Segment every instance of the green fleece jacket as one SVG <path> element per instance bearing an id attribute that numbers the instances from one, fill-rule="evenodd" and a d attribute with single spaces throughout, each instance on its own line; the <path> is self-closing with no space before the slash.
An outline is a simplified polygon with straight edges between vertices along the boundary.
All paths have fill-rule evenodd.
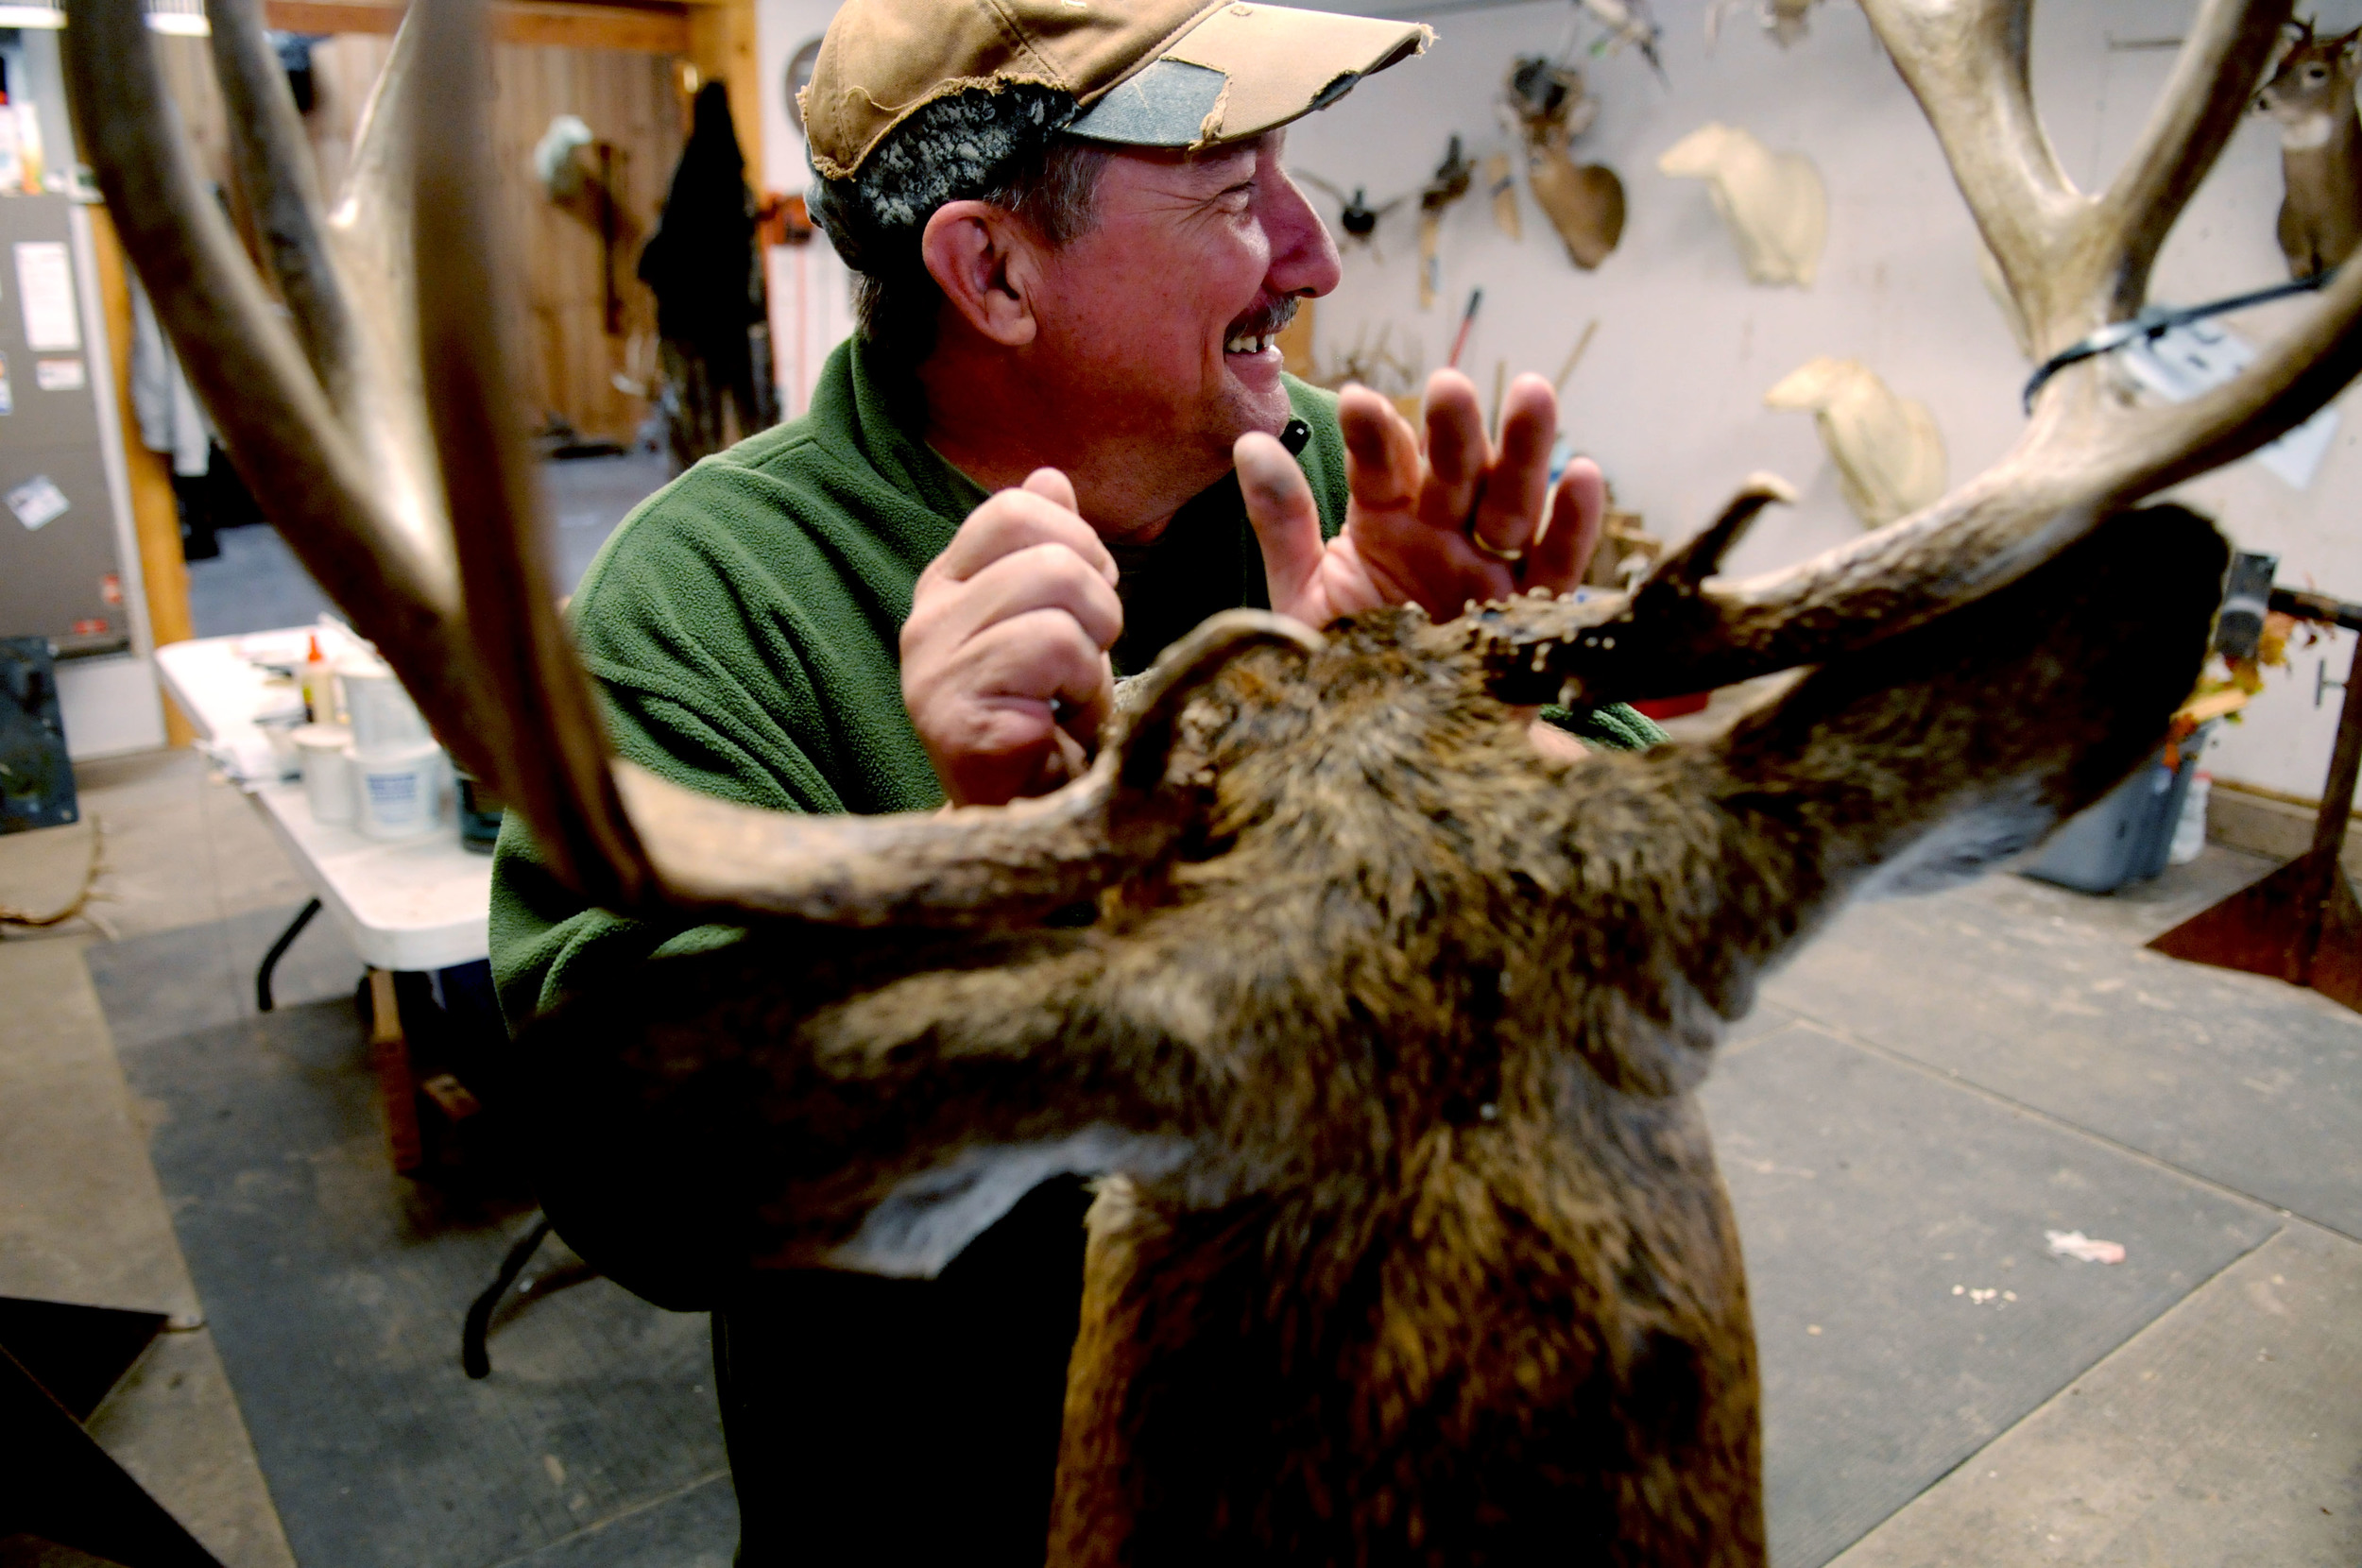
<path id="1" fill-rule="evenodd" d="M 726 799 L 778 810 L 870 814 L 935 808 L 943 793 L 899 697 L 899 639 L 918 576 L 986 493 L 928 448 L 909 383 L 881 374 L 857 339 L 830 355 L 806 415 L 702 462 L 632 511 L 583 577 L 570 609 L 577 647 L 602 695 L 616 752 L 677 782 Z M 508 815 L 494 858 L 490 914 L 490 958 L 502 1008 L 512 1029 L 598 973 L 647 959 L 704 949 L 736 938 L 736 927 L 652 924 L 589 907 L 550 874 L 517 815 Z M 1218 609 L 1269 605 L 1260 556 L 1234 475 L 1193 499 L 1149 551 L 1121 564 L 1125 632 L 1113 652 L 1119 673 L 1143 670 L 1165 645 Z M 1344 525 L 1346 469 L 1333 395 L 1290 379 L 1290 401 L 1313 433 L 1300 458 L 1329 537 Z M 1586 740 L 1621 750 L 1649 744 L 1662 735 L 1628 707 L 1552 716 Z"/>

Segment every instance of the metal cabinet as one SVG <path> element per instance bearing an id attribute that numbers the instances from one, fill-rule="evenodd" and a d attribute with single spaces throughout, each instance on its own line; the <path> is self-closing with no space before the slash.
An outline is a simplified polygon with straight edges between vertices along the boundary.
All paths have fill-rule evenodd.
<path id="1" fill-rule="evenodd" d="M 110 437 L 100 421 L 113 419 L 111 369 L 91 327 L 97 317 L 84 298 L 89 230 L 66 196 L 0 197 L 0 367 L 5 369 L 5 412 L 0 412 L 0 637 L 48 637 L 65 659 L 131 650 L 134 646 L 132 605 L 136 569 L 127 558 L 127 534 L 111 484 Z"/>

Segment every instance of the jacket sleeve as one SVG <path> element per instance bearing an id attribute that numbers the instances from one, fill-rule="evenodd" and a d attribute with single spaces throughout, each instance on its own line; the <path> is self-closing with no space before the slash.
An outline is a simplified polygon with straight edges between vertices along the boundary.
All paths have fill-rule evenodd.
<path id="1" fill-rule="evenodd" d="M 772 810 L 832 812 L 846 809 L 793 732 L 794 720 L 816 707 L 809 679 L 792 654 L 758 635 L 735 572 L 697 541 L 654 528 L 641 531 L 599 565 L 573 605 L 575 639 L 601 697 L 609 737 L 616 754 L 703 793 Z M 596 974 L 649 960 L 713 948 L 742 936 L 740 927 L 639 920 L 590 906 L 554 875 L 520 817 L 506 816 L 494 855 L 488 930 L 493 975 L 503 1014 L 512 1031 Z"/>

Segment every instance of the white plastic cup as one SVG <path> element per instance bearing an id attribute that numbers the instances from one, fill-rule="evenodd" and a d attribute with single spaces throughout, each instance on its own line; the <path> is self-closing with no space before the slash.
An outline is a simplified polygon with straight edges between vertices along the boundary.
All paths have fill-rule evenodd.
<path id="1" fill-rule="evenodd" d="M 356 812 L 354 767 L 350 754 L 351 733 L 345 725 L 311 723 L 295 728 L 292 737 L 300 763 L 306 801 L 315 823 L 339 825 L 354 823 Z"/>
<path id="2" fill-rule="evenodd" d="M 432 832 L 438 825 L 443 764 L 440 747 L 429 740 L 410 746 L 368 753 L 356 748 L 352 758 L 359 829 L 368 837 L 383 840 L 409 839 Z"/>
<path id="3" fill-rule="evenodd" d="M 375 659 L 357 657 L 345 660 L 337 667 L 355 751 L 366 756 L 389 755 L 398 751 L 405 752 L 431 739 L 428 727 L 389 667 Z"/>
<path id="4" fill-rule="evenodd" d="M 256 724 L 268 745 L 271 763 L 276 777 L 283 781 L 299 776 L 300 769 L 300 755 L 293 738 L 296 732 L 306 725 L 302 714 L 297 711 L 257 719 Z"/>

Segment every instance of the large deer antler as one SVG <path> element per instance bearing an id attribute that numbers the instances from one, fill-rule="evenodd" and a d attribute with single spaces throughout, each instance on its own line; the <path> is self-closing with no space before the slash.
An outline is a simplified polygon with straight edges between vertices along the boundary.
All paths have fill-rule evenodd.
<path id="1" fill-rule="evenodd" d="M 132 258 L 228 450 L 300 558 L 394 666 L 441 740 L 520 809 L 563 878 L 608 907 L 815 918 L 849 925 L 969 921 L 1065 904 L 1159 848 L 1183 816 L 1158 772 L 1166 732 L 1193 684 L 1244 641 L 1308 642 L 1309 635 L 1271 616 L 1224 617 L 1177 646 L 1090 775 L 1058 795 L 1003 810 L 923 817 L 816 819 L 750 810 L 696 794 L 609 756 L 593 698 L 556 608 L 541 518 L 495 305 L 506 293 L 487 182 L 486 68 L 481 0 L 421 0 L 413 7 L 362 120 L 348 189 L 325 208 L 292 103 L 253 0 L 212 0 L 213 46 L 230 116 L 234 171 L 254 213 L 282 315 L 193 167 L 135 0 L 94 0 L 77 8 L 64 48 L 77 126 Z"/>
<path id="2" fill-rule="evenodd" d="M 2137 408 L 2113 397 L 2097 364 L 2074 365 L 2045 383 L 2020 441 L 2000 463 L 1912 516 L 1785 571 L 1736 581 L 1712 575 L 1756 506 L 1741 505 L 1669 561 L 1635 594 L 1492 610 L 1481 625 L 1504 698 L 1537 702 L 1559 690 L 1591 700 L 1679 694 L 1823 658 L 1896 632 L 2009 583 L 2083 536 L 2109 512 L 2251 452 L 2306 419 L 2362 369 L 2362 266 L 2331 283 L 2306 318 L 2234 380 L 2186 404 Z M 2291 9 L 2290 0 L 2204 0 L 2151 118 L 2116 178 L 2097 196 L 2079 191 L 2062 171 L 2036 113 L 2027 69 L 2032 0 L 1862 0 L 1865 11 L 1928 117 L 1978 228 L 2028 326 L 2035 353 L 2046 356 L 2143 306 L 2151 265 L 2169 230 L 2231 135 Z"/>

